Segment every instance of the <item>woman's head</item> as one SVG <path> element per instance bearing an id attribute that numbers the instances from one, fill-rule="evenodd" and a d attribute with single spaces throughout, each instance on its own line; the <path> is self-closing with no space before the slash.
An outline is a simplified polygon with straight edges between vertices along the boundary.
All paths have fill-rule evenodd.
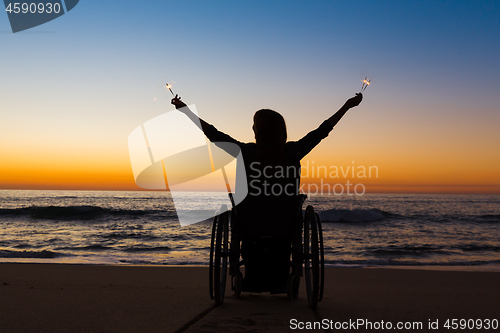
<path id="1" fill-rule="evenodd" d="M 278 112 L 268 109 L 261 109 L 255 113 L 253 129 L 255 134 L 256 143 L 267 157 L 271 157 L 273 154 L 277 154 L 281 155 L 284 149 L 285 144 L 287 140 L 287 133 L 285 120 Z"/>

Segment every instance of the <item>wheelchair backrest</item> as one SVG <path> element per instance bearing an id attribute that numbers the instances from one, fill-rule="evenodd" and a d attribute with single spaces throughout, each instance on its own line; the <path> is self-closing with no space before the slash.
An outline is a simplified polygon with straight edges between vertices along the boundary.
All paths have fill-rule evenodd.
<path id="1" fill-rule="evenodd" d="M 302 204 L 307 196 L 301 195 L 274 197 L 249 196 L 245 200 L 236 207 L 236 217 L 241 238 L 249 237 L 264 236 L 272 237 L 277 236 L 285 236 L 290 237 L 294 234 L 297 224 L 302 222 Z"/>

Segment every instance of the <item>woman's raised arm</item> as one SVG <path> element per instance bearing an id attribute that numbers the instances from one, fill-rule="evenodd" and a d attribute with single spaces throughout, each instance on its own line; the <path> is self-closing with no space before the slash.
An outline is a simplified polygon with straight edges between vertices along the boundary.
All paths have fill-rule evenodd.
<path id="1" fill-rule="evenodd" d="M 346 102 L 335 114 L 328 119 L 329 122 L 334 126 L 336 125 L 349 109 L 358 106 L 361 102 L 363 98 L 363 96 L 361 93 L 357 93 L 356 96 L 349 99 Z"/>
<path id="2" fill-rule="evenodd" d="M 176 108 L 178 110 L 186 115 L 195 124 L 204 132 L 210 125 L 202 119 L 198 117 L 195 113 L 193 113 L 181 99 L 182 98 L 177 95 L 171 100 L 171 104 L 173 104 Z"/>
<path id="3" fill-rule="evenodd" d="M 181 101 L 181 98 L 177 95 L 170 101 L 179 111 L 183 113 L 195 124 L 200 128 L 211 142 L 226 142 L 233 143 L 239 146 L 245 145 L 243 143 L 236 140 L 230 136 L 224 133 L 219 131 L 213 126 L 197 116 L 197 115 L 190 110 L 185 103 Z"/>
<path id="4" fill-rule="evenodd" d="M 295 143 L 298 154 L 299 161 L 305 156 L 325 138 L 327 137 L 330 132 L 333 128 L 340 120 L 349 109 L 358 105 L 359 105 L 363 98 L 361 93 L 357 93 L 355 97 L 351 98 L 332 116 L 328 119 L 323 122 L 318 128 L 310 132 L 305 136 L 301 139 Z"/>

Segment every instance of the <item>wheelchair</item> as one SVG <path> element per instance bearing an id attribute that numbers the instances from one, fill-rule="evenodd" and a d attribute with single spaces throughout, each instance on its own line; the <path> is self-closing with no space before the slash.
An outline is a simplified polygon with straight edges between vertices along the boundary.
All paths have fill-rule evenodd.
<path id="1" fill-rule="evenodd" d="M 309 204 L 303 215 L 302 206 L 307 198 L 304 194 L 288 197 L 280 202 L 267 202 L 267 209 L 262 217 L 262 202 L 250 202 L 246 206 L 241 204 L 235 207 L 232 193 L 228 193 L 233 208 L 230 210 L 223 204 L 213 219 L 210 252 L 209 281 L 210 297 L 215 300 L 216 305 L 221 305 L 224 299 L 229 265 L 229 274 L 231 278 L 231 288 L 236 298 L 240 298 L 242 292 L 256 292 L 287 293 L 288 298 L 293 300 L 298 298 L 300 279 L 305 276 L 306 293 L 309 306 L 314 310 L 323 297 L 324 287 L 324 253 L 321 223 L 319 216 Z M 245 280 L 241 271 L 242 265 L 245 265 Z M 279 253 L 279 258 L 273 258 L 273 254 Z M 265 220 L 259 225 L 257 220 Z M 250 277 L 250 267 L 254 271 Z M 252 276 L 254 280 L 247 281 Z"/>

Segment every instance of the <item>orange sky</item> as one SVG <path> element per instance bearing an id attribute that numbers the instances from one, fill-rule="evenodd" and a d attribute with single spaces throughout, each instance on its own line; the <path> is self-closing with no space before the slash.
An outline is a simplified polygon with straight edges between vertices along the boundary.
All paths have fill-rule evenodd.
<path id="1" fill-rule="evenodd" d="M 303 171 L 303 184 L 339 184 L 363 184 L 367 192 L 418 193 L 500 193 L 500 174 L 495 165 L 499 165 L 498 155 L 491 156 L 492 163 L 479 163 L 465 156 L 457 155 L 443 156 L 437 153 L 401 153 L 390 158 L 391 154 L 385 154 L 381 151 L 348 153 L 339 148 L 334 156 L 329 152 L 336 143 L 326 141 L 302 161 Z M 23 154 L 3 151 L 4 162 L 0 166 L 0 188 L 7 189 L 120 190 L 142 190 L 134 182 L 126 145 L 122 146 L 111 154 L 106 149 L 87 151 L 80 149 L 62 152 L 27 151 Z M 320 171 L 322 180 L 317 177 Z M 352 169 L 356 172 L 352 178 Z"/>
<path id="2" fill-rule="evenodd" d="M 379 100 L 371 101 L 371 96 L 367 96 L 361 106 L 348 112 L 331 134 L 301 162 L 304 167 L 325 167 L 329 170 L 345 168 L 376 167 L 379 177 L 360 178 L 350 172 L 337 178 L 323 177 L 323 183 L 336 184 L 350 180 L 352 184 L 364 183 L 367 192 L 424 193 L 500 193 L 500 156 L 497 152 L 500 145 L 500 136 L 497 132 L 496 122 L 499 116 L 492 116 L 488 119 L 474 119 L 468 116 L 467 109 L 455 109 L 456 117 L 451 120 L 442 115 L 438 116 L 432 112 L 420 112 L 421 118 L 414 118 L 420 110 L 408 107 L 401 113 L 396 106 L 384 107 Z M 68 122 L 56 122 L 47 128 L 37 128 L 35 122 L 23 127 L 23 132 L 14 127 L 2 132 L 12 140 L 12 145 L 0 144 L 1 161 L 0 168 L 0 189 L 63 189 L 86 190 L 141 190 L 134 182 L 127 145 L 127 138 L 132 129 L 148 119 L 150 114 L 124 124 L 111 117 L 96 125 L 90 121 L 76 122 L 70 131 Z M 252 141 L 251 120 L 254 110 L 252 105 L 235 114 L 233 121 L 224 115 L 207 110 L 201 115 L 220 129 L 243 141 Z M 284 104 L 281 108 L 287 121 L 290 140 L 297 140 L 319 124 L 331 111 L 326 109 L 313 116 L 300 120 L 296 110 Z M 310 173 L 303 183 L 321 183 L 320 179 Z M 164 104 L 161 108 L 157 108 L 153 116 L 164 113 Z M 94 131 L 89 134 L 89 127 Z"/>

